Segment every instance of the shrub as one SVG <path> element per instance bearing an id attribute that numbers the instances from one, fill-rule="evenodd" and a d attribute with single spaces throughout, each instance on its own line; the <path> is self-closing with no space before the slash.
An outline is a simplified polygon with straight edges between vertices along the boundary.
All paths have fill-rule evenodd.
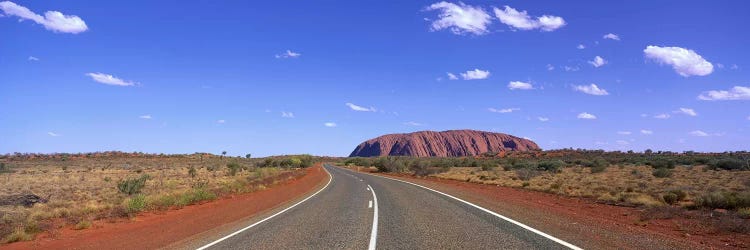
<path id="1" fill-rule="evenodd" d="M 659 178 L 667 178 L 672 176 L 672 170 L 667 168 L 655 168 L 652 173 L 654 177 Z"/>
<path id="2" fill-rule="evenodd" d="M 11 166 L 4 164 L 6 163 L 0 163 L 0 173 L 9 173 L 13 172 L 10 167 Z"/>
<path id="3" fill-rule="evenodd" d="M 561 168 L 566 164 L 562 161 L 560 160 L 551 160 L 547 161 L 542 161 L 538 163 L 537 167 L 541 170 L 552 172 L 556 173 L 561 171 Z"/>
<path id="4" fill-rule="evenodd" d="M 654 168 L 666 168 L 671 169 L 675 167 L 675 161 L 670 159 L 656 159 L 649 162 L 648 165 L 652 166 Z"/>
<path id="5" fill-rule="evenodd" d="M 585 167 L 589 167 L 591 169 L 591 173 L 597 173 L 604 172 L 606 169 L 610 164 L 608 161 L 601 157 L 597 157 L 592 161 L 585 160 L 581 161 L 581 165 Z"/>
<path id="6" fill-rule="evenodd" d="M 4 242 L 6 243 L 10 243 L 22 241 L 29 241 L 33 239 L 33 235 L 29 234 L 22 229 L 18 228 L 12 233 L 4 238 Z"/>
<path id="7" fill-rule="evenodd" d="M 666 193 L 667 194 L 662 195 L 662 197 L 667 204 L 672 205 L 673 205 L 680 201 L 684 200 L 687 195 L 687 193 L 681 190 L 671 190 Z"/>
<path id="8" fill-rule="evenodd" d="M 92 223 L 89 221 L 85 220 L 81 220 L 80 222 L 75 225 L 74 229 L 77 230 L 87 229 L 91 227 Z"/>
<path id="9" fill-rule="evenodd" d="M 233 162 L 231 163 L 229 163 L 226 165 L 229 170 L 229 175 L 234 176 L 238 173 L 237 172 L 241 170 L 241 166 L 237 163 Z"/>
<path id="10" fill-rule="evenodd" d="M 717 208 L 726 209 L 745 208 L 750 207 L 750 192 L 744 192 L 740 193 L 734 192 L 710 192 L 712 193 L 707 193 L 700 196 L 696 199 L 696 205 L 700 207 L 710 208 L 713 209 Z"/>
<path id="11" fill-rule="evenodd" d="M 747 208 L 742 208 L 738 209 L 737 214 L 740 218 L 746 219 L 750 219 L 750 207 L 745 207 Z"/>
<path id="12" fill-rule="evenodd" d="M 714 161 L 712 161 L 708 166 L 714 169 L 734 170 L 747 169 L 747 163 L 741 160 L 737 159 L 724 158 L 726 159 L 721 159 Z"/>
<path id="13" fill-rule="evenodd" d="M 146 200 L 145 196 L 139 194 L 133 197 L 132 197 L 126 201 L 126 211 L 128 215 L 133 215 L 143 210 L 146 206 Z"/>
<path id="14" fill-rule="evenodd" d="M 520 180 L 527 181 L 541 174 L 541 172 L 535 169 L 531 168 L 523 168 L 515 170 L 515 172 L 517 176 Z"/>
<path id="15" fill-rule="evenodd" d="M 214 193 L 202 188 L 194 189 L 181 195 L 179 199 L 178 204 L 183 206 L 197 203 L 203 201 L 216 199 L 217 195 Z"/>
<path id="16" fill-rule="evenodd" d="M 120 181 L 117 183 L 117 187 L 120 193 L 125 193 L 123 194 L 131 195 L 140 193 L 146 182 L 150 177 L 149 175 L 145 174 L 137 178 L 129 178 L 125 180 Z"/>
<path id="17" fill-rule="evenodd" d="M 188 171 L 188 174 L 192 177 L 190 178 L 195 178 L 197 175 L 197 171 L 195 167 L 193 166 L 191 166 Z"/>
<path id="18" fill-rule="evenodd" d="M 484 171 L 490 171 L 495 169 L 498 165 L 496 162 L 492 161 L 482 161 L 481 163 L 477 163 L 481 168 Z"/>

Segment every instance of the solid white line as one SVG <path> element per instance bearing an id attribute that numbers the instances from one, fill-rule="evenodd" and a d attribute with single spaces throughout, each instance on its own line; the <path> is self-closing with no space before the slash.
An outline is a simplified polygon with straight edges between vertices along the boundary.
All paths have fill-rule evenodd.
<path id="1" fill-rule="evenodd" d="M 378 207 L 376 194 L 370 185 L 368 185 L 368 187 L 372 193 L 374 202 L 373 219 L 372 228 L 371 232 L 369 245 L 368 250 L 375 250 L 376 248 L 377 233 L 378 223 Z"/>
<path id="2" fill-rule="evenodd" d="M 377 175 L 370 174 L 368 175 L 380 177 L 405 183 L 419 187 L 438 193 L 456 200 L 488 213 L 532 232 L 558 243 L 571 249 L 578 250 L 583 250 L 579 247 L 564 241 L 545 233 L 531 227 L 509 218 L 482 207 L 466 201 L 448 194 L 414 183 L 393 178 Z M 377 215 L 377 202 L 375 212 Z"/>
<path id="3" fill-rule="evenodd" d="M 372 201 L 371 199 L 368 204 L 369 204 L 368 207 L 368 208 L 372 208 L 372 204 L 373 206 Z"/>
<path id="4" fill-rule="evenodd" d="M 316 192 L 304 199 L 287 208 L 253 224 L 248 226 L 228 235 L 221 238 L 204 246 L 196 249 L 199 250 L 203 250 L 208 248 L 220 242 L 236 235 L 244 231 L 253 227 L 289 210 L 304 202 L 313 197 L 319 193 L 327 188 L 331 182 L 333 178 L 332 176 L 324 166 L 323 168 L 329 176 L 329 179 L 325 186 Z"/>

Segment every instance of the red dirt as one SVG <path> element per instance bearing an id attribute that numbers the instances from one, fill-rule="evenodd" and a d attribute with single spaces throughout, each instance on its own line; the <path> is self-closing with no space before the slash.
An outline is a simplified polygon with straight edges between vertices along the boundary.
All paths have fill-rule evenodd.
<path id="1" fill-rule="evenodd" d="M 682 249 L 745 249 L 750 247 L 750 238 L 747 234 L 723 232 L 708 232 L 705 223 L 693 218 L 688 218 L 683 214 L 670 219 L 656 219 L 645 222 L 641 221 L 641 216 L 646 210 L 642 208 L 625 207 L 601 204 L 586 199 L 566 197 L 552 194 L 520 189 L 442 179 L 433 177 L 419 178 L 404 174 L 386 174 L 387 176 L 396 177 L 449 193 L 524 222 L 529 225 L 568 239 L 574 239 L 578 242 L 584 242 L 582 247 L 589 248 L 643 249 L 645 247 L 655 249 L 671 248 Z"/>
<path id="2" fill-rule="evenodd" d="M 262 213 L 312 191 L 322 184 L 329 177 L 319 164 L 314 167 L 305 169 L 303 175 L 272 185 L 267 189 L 250 193 L 224 197 L 214 201 L 159 213 L 145 213 L 137 216 L 134 220 L 114 222 L 96 221 L 91 229 L 83 230 L 75 230 L 71 228 L 65 228 L 54 234 L 38 235 L 34 241 L 20 242 L 0 246 L 3 249 L 152 249 L 165 247 L 171 244 L 224 225 L 244 219 Z"/>

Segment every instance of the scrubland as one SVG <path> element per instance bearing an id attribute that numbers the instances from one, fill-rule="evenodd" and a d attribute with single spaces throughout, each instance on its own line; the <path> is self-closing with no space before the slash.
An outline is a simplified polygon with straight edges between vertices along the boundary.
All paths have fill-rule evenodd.
<path id="1" fill-rule="evenodd" d="M 295 169 L 311 166 L 315 159 L 310 156 L 290 156 L 255 159 L 235 157 L 225 157 L 208 154 L 176 155 L 157 155 L 134 153 L 107 152 L 88 154 L 24 155 L 20 154 L 0 156 L 0 200 L 15 196 L 33 194 L 47 201 L 26 206 L 20 204 L 0 206 L 0 242 L 9 242 L 31 240 L 36 233 L 45 232 L 53 234 L 62 227 L 72 227 L 79 230 L 91 227 L 93 221 L 129 219 L 144 211 L 163 211 L 215 199 L 223 196 L 260 190 L 270 185 L 303 173 Z"/>

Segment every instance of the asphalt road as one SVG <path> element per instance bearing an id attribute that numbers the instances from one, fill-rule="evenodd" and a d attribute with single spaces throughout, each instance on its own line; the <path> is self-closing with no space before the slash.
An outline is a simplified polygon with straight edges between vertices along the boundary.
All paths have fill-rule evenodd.
<path id="1" fill-rule="evenodd" d="M 408 183 L 352 171 L 332 166 L 324 166 L 333 177 L 326 187 L 300 203 L 263 221 L 204 246 L 207 249 L 369 249 L 464 249 L 568 249 L 577 247 L 502 216 L 452 197 Z"/>

